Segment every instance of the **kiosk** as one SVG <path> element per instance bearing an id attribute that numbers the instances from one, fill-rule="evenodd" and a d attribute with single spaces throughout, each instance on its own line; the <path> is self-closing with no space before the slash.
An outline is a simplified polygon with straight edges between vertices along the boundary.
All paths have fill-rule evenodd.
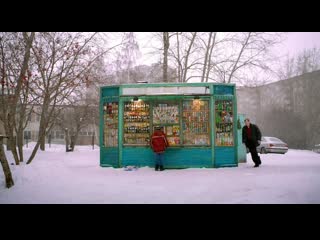
<path id="1" fill-rule="evenodd" d="M 146 83 L 142 84 L 131 84 L 104 86 L 100 90 L 100 167 L 123 167 L 131 165 L 140 167 L 145 166 L 154 167 L 154 155 L 149 143 L 154 127 L 163 126 L 170 145 L 165 154 L 164 164 L 166 168 L 234 167 L 238 166 L 238 145 L 236 88 L 234 84 L 196 83 L 157 83 L 151 84 Z"/>

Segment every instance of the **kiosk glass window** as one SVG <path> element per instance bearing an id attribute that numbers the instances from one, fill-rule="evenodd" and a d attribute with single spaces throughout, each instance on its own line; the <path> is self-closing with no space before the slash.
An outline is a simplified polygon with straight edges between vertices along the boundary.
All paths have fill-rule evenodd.
<path id="1" fill-rule="evenodd" d="M 148 102 L 140 100 L 136 101 L 124 102 L 124 144 L 141 145 L 145 145 L 149 144 L 150 132 L 150 106 Z"/>
<path id="2" fill-rule="evenodd" d="M 197 99 L 193 100 L 187 100 L 183 101 L 183 115 L 182 122 L 183 136 L 184 138 L 183 143 L 186 145 L 210 145 L 210 141 L 209 110 L 209 100 L 204 100 Z"/>
<path id="3" fill-rule="evenodd" d="M 231 100 L 216 100 L 215 103 L 215 145 L 218 146 L 234 146 L 234 139 L 233 130 L 234 126 L 233 119 L 233 101 Z"/>
<path id="4" fill-rule="evenodd" d="M 104 104 L 104 146 L 107 147 L 114 147 L 118 146 L 118 103 L 116 102 L 109 102 Z"/>
<path id="5" fill-rule="evenodd" d="M 179 102 L 175 101 L 162 101 L 160 102 L 155 102 L 153 108 L 153 127 L 160 126 L 162 126 L 165 133 L 166 134 L 169 145 L 170 146 L 176 146 L 181 144 L 180 137 L 180 119 L 179 106 Z"/>

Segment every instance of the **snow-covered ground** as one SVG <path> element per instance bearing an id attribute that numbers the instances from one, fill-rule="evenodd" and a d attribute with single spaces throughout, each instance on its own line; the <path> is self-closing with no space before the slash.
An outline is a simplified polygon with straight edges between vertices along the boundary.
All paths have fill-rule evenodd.
<path id="1" fill-rule="evenodd" d="M 44 152 L 39 151 L 36 157 L 30 165 L 23 164 L 19 166 L 10 165 L 14 178 L 15 185 L 10 189 L 6 189 L 2 169 L 0 173 L 0 203 L 37 203 L 41 204 L 50 203 L 108 203 L 125 204 L 146 203 L 195 204 L 208 203 L 243 204 L 252 203 L 263 204 L 320 203 L 320 155 L 310 151 L 300 150 L 290 150 L 284 155 L 268 154 L 261 155 L 262 165 L 258 168 L 254 168 L 250 155 L 247 155 L 247 163 L 242 163 L 233 168 L 197 169 L 166 170 L 162 172 L 157 172 L 152 168 L 144 167 L 134 171 L 124 171 L 124 169 L 105 168 L 99 167 L 99 149 L 96 145 L 94 151 L 91 146 L 77 146 L 75 152 L 65 152 L 65 147 L 61 145 L 53 145 Z M 31 143 L 25 150 L 26 155 L 31 154 Z M 10 162 L 13 162 L 10 152 L 6 152 Z"/>

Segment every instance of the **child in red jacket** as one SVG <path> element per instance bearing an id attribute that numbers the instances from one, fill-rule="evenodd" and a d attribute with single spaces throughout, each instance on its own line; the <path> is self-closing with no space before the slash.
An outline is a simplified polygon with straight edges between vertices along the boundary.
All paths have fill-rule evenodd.
<path id="1" fill-rule="evenodd" d="M 158 170 L 162 171 L 164 170 L 163 163 L 164 157 L 164 153 L 166 149 L 169 145 L 165 134 L 162 127 L 155 127 L 155 130 L 151 137 L 151 142 L 150 140 L 151 147 L 153 150 L 155 154 L 155 170 L 158 171 Z"/>

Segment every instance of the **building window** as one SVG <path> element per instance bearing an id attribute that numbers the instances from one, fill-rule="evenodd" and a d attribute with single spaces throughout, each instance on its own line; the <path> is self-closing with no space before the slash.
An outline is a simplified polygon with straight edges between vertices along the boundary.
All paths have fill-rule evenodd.
<path id="1" fill-rule="evenodd" d="M 31 138 L 34 139 L 38 139 L 38 136 L 39 132 L 37 131 L 32 131 L 31 134 Z"/>
<path id="2" fill-rule="evenodd" d="M 51 139 L 55 139 L 55 136 L 54 131 L 50 131 L 52 132 L 48 133 L 47 138 L 49 139 L 50 134 L 51 135 Z"/>
<path id="3" fill-rule="evenodd" d="M 56 131 L 56 139 L 64 139 L 64 132 L 62 131 Z"/>
<path id="4" fill-rule="evenodd" d="M 24 139 L 31 139 L 31 131 L 24 131 Z"/>

